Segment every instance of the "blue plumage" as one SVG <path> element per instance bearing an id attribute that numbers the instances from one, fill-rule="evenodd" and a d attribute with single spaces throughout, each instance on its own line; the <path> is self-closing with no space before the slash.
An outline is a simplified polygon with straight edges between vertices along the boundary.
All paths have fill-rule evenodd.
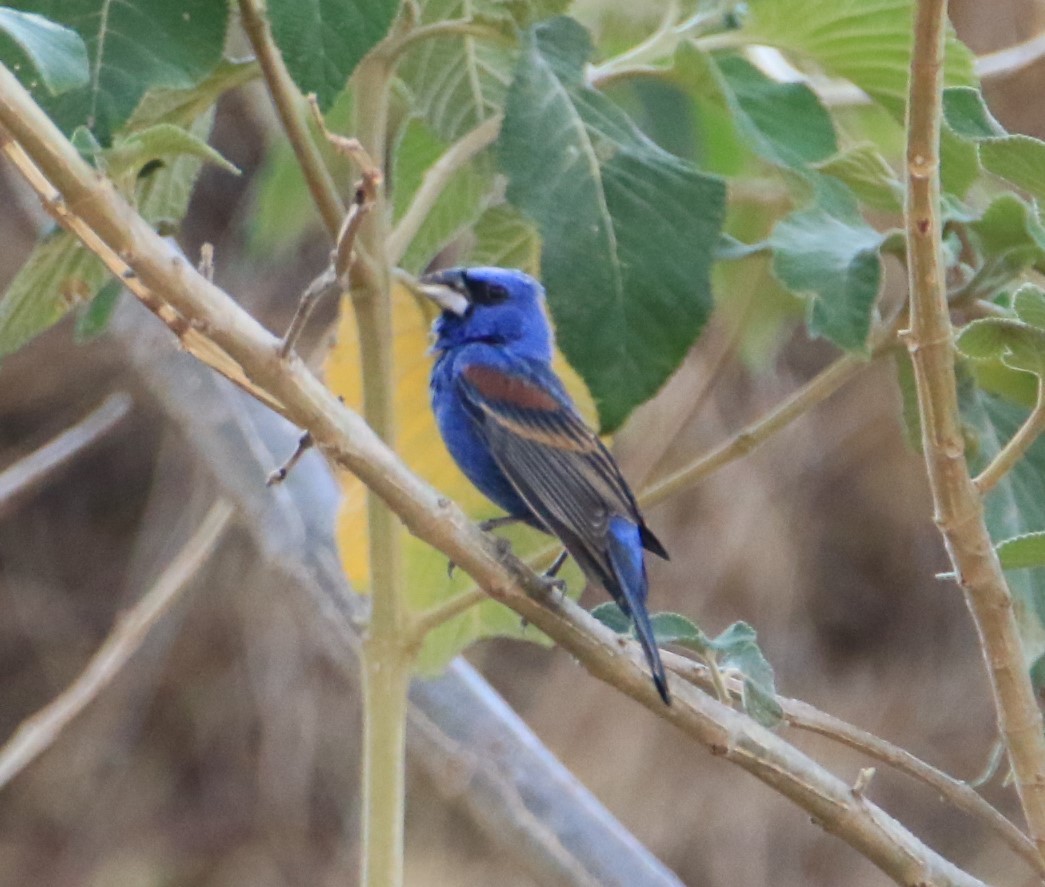
<path id="1" fill-rule="evenodd" d="M 438 427 L 455 461 L 473 484 L 511 516 L 558 537 L 589 579 L 604 587 L 632 620 L 660 695 L 670 705 L 665 676 L 646 608 L 647 584 L 643 548 L 666 558 L 667 552 L 645 524 L 633 496 L 610 453 L 579 416 L 563 385 L 551 369 L 552 334 L 543 311 L 543 290 L 536 281 L 521 272 L 497 267 L 444 270 L 421 280 L 425 291 L 444 309 L 434 325 L 436 360 L 431 379 L 432 404 Z"/>

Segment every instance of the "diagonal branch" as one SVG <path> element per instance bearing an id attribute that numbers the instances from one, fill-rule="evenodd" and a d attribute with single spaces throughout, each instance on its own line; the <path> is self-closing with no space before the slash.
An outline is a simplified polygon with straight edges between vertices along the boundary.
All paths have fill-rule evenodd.
<path id="1" fill-rule="evenodd" d="M 941 251 L 939 156 L 942 91 L 942 70 L 947 0 L 918 0 L 912 51 L 908 115 L 906 230 L 910 295 L 910 327 L 908 345 L 914 367 L 922 429 L 922 439 L 937 525 L 943 535 L 954 571 L 976 624 L 991 683 L 1000 731 L 1008 749 L 1015 781 L 1031 835 L 1040 852 L 1045 852 L 1045 732 L 1026 665 L 1010 593 L 985 524 L 982 498 L 970 476 L 959 414 L 952 331 L 945 289 L 946 276 Z"/>
<path id="2" fill-rule="evenodd" d="M 178 598 L 213 551 L 234 515 L 233 507 L 220 499 L 209 510 L 195 533 L 164 571 L 157 581 L 131 609 L 119 618 L 115 627 L 73 683 L 51 702 L 22 723 L 7 742 L 0 746 L 0 790 L 25 767 L 51 746 L 61 733 L 113 679 L 141 646 L 151 630 Z"/>
<path id="3" fill-rule="evenodd" d="M 113 394 L 81 420 L 42 446 L 0 471 L 0 517 L 41 484 L 102 438 L 127 416 L 132 406 L 132 400 L 128 394 Z"/>
<path id="4" fill-rule="evenodd" d="M 491 596 L 519 613 L 576 657 L 590 673 L 628 695 L 716 754 L 732 761 L 802 807 L 824 828 L 839 836 L 900 884 L 978 885 L 982 883 L 931 850 L 888 814 L 775 734 L 677 678 L 673 682 L 674 705 L 665 707 L 647 676 L 641 655 L 633 643 L 619 638 L 570 601 L 550 599 L 544 582 L 513 557 L 501 553 L 459 508 L 410 471 L 359 416 L 347 408 L 294 356 L 280 360 L 277 340 L 221 290 L 204 278 L 127 205 L 111 184 L 90 168 L 6 68 L 0 65 L 0 121 L 95 236 L 128 263 L 153 305 L 169 305 L 234 359 L 254 385 L 266 391 L 292 422 L 309 431 L 316 442 L 339 466 L 356 474 L 415 535 L 440 550 L 474 578 Z"/>

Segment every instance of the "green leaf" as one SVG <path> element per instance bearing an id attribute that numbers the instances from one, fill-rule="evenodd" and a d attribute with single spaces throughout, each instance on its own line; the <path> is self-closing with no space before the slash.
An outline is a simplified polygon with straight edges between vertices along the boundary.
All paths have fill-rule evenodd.
<path id="1" fill-rule="evenodd" d="M 139 176 L 137 180 L 135 202 L 140 214 L 162 233 L 169 234 L 174 232 L 185 216 L 194 186 L 202 168 L 203 159 L 196 153 L 183 153 L 171 158 L 165 158 L 163 164 L 148 175 Z M 213 125 L 215 112 L 213 107 L 193 123 L 187 132 L 193 139 L 205 144 Z"/>
<path id="2" fill-rule="evenodd" d="M 409 246 L 401 264 L 408 272 L 421 273 L 442 248 L 476 222 L 489 201 L 493 177 L 492 160 L 488 153 L 481 155 L 455 173 L 429 211 Z M 415 119 L 408 124 L 395 154 L 393 212 L 397 221 L 405 213 L 427 173 L 448 147 L 422 121 Z"/>
<path id="3" fill-rule="evenodd" d="M 900 391 L 905 439 L 912 450 L 922 454 L 922 430 L 913 365 L 909 353 L 905 350 L 899 350 L 894 353 L 897 383 Z"/>
<path id="4" fill-rule="evenodd" d="M 632 624 L 630 619 L 617 604 L 611 601 L 599 604 L 590 611 L 590 615 L 617 634 L 623 635 L 630 632 Z"/>
<path id="5" fill-rule="evenodd" d="M 711 305 L 709 270 L 723 220 L 725 193 L 722 183 L 658 148 L 635 128 L 619 108 L 584 84 L 584 65 L 592 50 L 587 32 L 573 20 L 561 18 L 535 27 L 526 37 L 526 46 L 509 93 L 499 144 L 501 167 L 508 176 L 508 199 L 537 223 L 542 239 L 541 268 L 563 352 L 591 388 L 604 432 L 617 428 L 637 405 L 651 397 L 673 372 L 705 324 Z"/>
<path id="6" fill-rule="evenodd" d="M 111 148 L 104 151 L 103 156 L 106 169 L 114 181 L 134 184 L 145 167 L 160 159 L 169 160 L 179 156 L 193 157 L 202 162 L 209 162 L 229 172 L 238 175 L 240 171 L 217 151 L 188 130 L 170 123 L 158 123 L 146 129 L 133 132 L 126 136 L 118 136 Z"/>
<path id="7" fill-rule="evenodd" d="M 75 333 L 75 337 L 78 342 L 85 342 L 99 335 L 106 329 L 119 300 L 119 296 L 123 290 L 122 282 L 114 278 L 110 278 L 99 291 L 77 318 Z"/>
<path id="8" fill-rule="evenodd" d="M 978 146 L 979 159 L 984 169 L 1040 200 L 1045 200 L 1045 142 L 1025 134 L 1009 135 L 991 114 L 980 91 L 970 88 L 951 88 L 944 91 L 944 110 L 947 123 L 956 133 Z"/>
<path id="9" fill-rule="evenodd" d="M 72 234 L 59 229 L 34 249 L 0 300 L 0 356 L 13 352 L 59 320 L 74 306 L 88 302 L 108 278 L 108 272 L 101 260 L 84 248 Z"/>
<path id="10" fill-rule="evenodd" d="M 812 335 L 825 337 L 847 350 L 864 351 L 871 327 L 874 307 L 881 284 L 881 262 L 878 252 L 884 237 L 862 219 L 852 193 L 839 182 L 825 179 L 817 189 L 817 199 L 811 206 L 794 212 L 782 219 L 772 231 L 769 241 L 774 251 L 772 269 L 777 278 L 792 291 L 809 297 L 808 326 Z"/>
<path id="11" fill-rule="evenodd" d="M 823 174 L 839 180 L 849 188 L 861 203 L 870 208 L 890 212 L 901 212 L 903 203 L 904 187 L 874 143 L 861 142 L 832 155 L 818 163 L 813 164 L 813 168 Z"/>
<path id="12" fill-rule="evenodd" d="M 985 518 L 992 539 L 1004 540 L 1045 529 L 1045 439 L 1039 438 L 1016 465 L 985 498 Z M 972 431 L 975 440 L 966 453 L 973 473 L 981 472 L 1026 420 L 1027 411 L 992 395 L 965 380 L 959 390 L 963 418 Z M 1025 661 L 1030 664 L 1045 652 L 1045 569 L 1037 568 L 1010 573 L 1007 580 L 1014 597 L 1015 611 L 1023 640 Z"/>
<path id="13" fill-rule="evenodd" d="M 689 43 L 683 43 L 676 52 L 672 76 L 689 91 L 728 111 L 743 138 L 766 160 L 782 166 L 798 166 L 825 159 L 838 150 L 833 123 L 829 115 L 809 86 L 797 83 L 779 83 L 769 78 L 742 57 L 732 56 L 716 59 Z"/>
<path id="14" fill-rule="evenodd" d="M 76 32 L 36 14 L 0 7 L 0 60 L 13 70 L 27 88 L 32 88 L 34 76 L 39 78 L 45 88 L 52 96 L 86 85 L 90 77 L 86 48 L 81 38 Z M 19 55 L 24 56 L 33 71 L 24 71 Z M 20 51 L 12 53 L 8 41 Z"/>
<path id="15" fill-rule="evenodd" d="M 973 278 L 964 285 L 964 297 L 992 299 L 999 291 L 1009 287 L 1018 275 L 1030 268 L 1045 269 L 1045 228 L 1040 221 L 1036 208 L 1026 203 L 1014 194 L 1006 193 L 996 197 L 979 218 L 968 225 L 981 255 L 981 262 Z"/>
<path id="16" fill-rule="evenodd" d="M 58 321 L 74 306 L 91 303 L 82 316 L 77 331 L 82 338 L 107 324 L 108 302 L 98 293 L 110 276 L 104 264 L 68 232 L 57 232 L 37 245 L 0 301 L 0 355 L 13 351 Z M 197 153 L 182 153 L 166 160 L 149 174 L 139 176 L 135 183 L 135 201 L 141 215 L 165 234 L 173 233 L 185 214 L 194 184 L 203 163 Z M 192 139 L 204 145 L 215 115 L 212 108 L 198 119 L 188 132 Z"/>
<path id="17" fill-rule="evenodd" d="M 208 76 L 192 87 L 180 89 L 158 88 L 147 92 L 127 122 L 126 130 L 143 130 L 160 123 L 168 123 L 183 127 L 189 126 L 216 103 L 219 98 L 227 92 L 252 81 L 260 76 L 260 67 L 254 59 L 238 60 L 222 59 Z"/>
<path id="18" fill-rule="evenodd" d="M 540 238 L 534 226 L 509 204 L 501 204 L 485 211 L 474 226 L 475 242 L 469 253 L 469 264 L 475 265 L 517 268 L 535 276 L 540 275 Z"/>
<path id="19" fill-rule="evenodd" d="M 1025 323 L 1040 330 L 1045 330 L 1045 291 L 1032 284 L 1024 284 L 1013 295 L 1013 308 L 1018 318 Z"/>
<path id="20" fill-rule="evenodd" d="M 838 150 L 833 121 L 814 92 L 803 83 L 780 83 L 768 77 L 748 61 L 738 56 L 727 56 L 717 61 L 718 67 L 744 118 L 742 129 L 754 134 L 761 154 L 778 163 L 794 166 L 823 160 Z"/>
<path id="21" fill-rule="evenodd" d="M 1028 135 L 1019 134 L 981 141 L 979 146 L 980 160 L 985 170 L 1004 179 L 1039 200 L 1045 200 L 1045 142 Z"/>
<path id="22" fill-rule="evenodd" d="M 977 141 L 983 139 L 1006 135 L 1006 131 L 991 114 L 979 90 L 971 87 L 951 87 L 943 91 L 943 107 L 945 121 L 956 134 L 964 138 Z"/>
<path id="23" fill-rule="evenodd" d="M 1021 535 L 1001 542 L 995 547 L 1003 569 L 1007 570 L 1045 567 L 1045 530 Z"/>
<path id="24" fill-rule="evenodd" d="M 412 49 L 399 67 L 399 74 L 413 95 L 415 109 L 440 137 L 448 141 L 454 141 L 503 108 L 506 93 L 518 52 L 513 39 L 481 39 L 469 33 L 429 39 Z M 472 18 L 481 13 L 488 13 L 493 4 L 467 0 L 430 0 L 423 9 L 423 23 Z"/>
<path id="25" fill-rule="evenodd" d="M 228 17 L 227 5 L 209 0 L 94 0 L 12 0 L 8 5 L 39 13 L 76 31 L 86 44 L 90 67 L 89 85 L 48 100 L 42 96 L 44 106 L 67 134 L 82 124 L 92 131 L 106 145 L 114 131 L 127 120 L 144 94 L 153 87 L 190 88 L 204 78 L 221 59 Z"/>
<path id="26" fill-rule="evenodd" d="M 348 78 L 365 55 L 386 36 L 399 8 L 399 0 L 268 0 L 267 10 L 274 38 L 293 80 L 304 94 L 315 93 L 322 110 L 328 109 L 346 86 Z"/>
<path id="27" fill-rule="evenodd" d="M 779 48 L 796 64 L 849 80 L 886 108 L 895 119 L 902 121 L 906 102 L 914 2 L 910 0 L 750 0 L 741 33 L 757 42 Z M 948 28 L 944 70 L 945 86 L 971 85 L 976 83 L 973 53 L 955 38 L 952 30 Z"/>
<path id="28" fill-rule="evenodd" d="M 903 124 L 906 99 L 914 6 L 914 0 L 750 0 L 741 33 L 757 43 L 778 47 L 800 69 L 847 79 L 884 107 L 896 122 Z M 979 173 L 975 149 L 945 128 L 941 140 L 943 186 L 947 191 L 963 195 Z M 944 71 L 945 86 L 975 85 L 974 54 L 956 39 L 948 27 Z"/>
<path id="29" fill-rule="evenodd" d="M 1045 331 L 1013 319 L 992 317 L 974 321 L 964 327 L 957 338 L 956 346 L 960 353 L 971 359 L 979 361 L 1000 361 L 1008 367 L 1040 376 L 1045 375 Z"/>
<path id="30" fill-rule="evenodd" d="M 715 638 L 710 639 L 690 620 L 680 613 L 654 613 L 650 620 L 658 646 L 676 645 L 694 650 L 705 659 L 713 659 L 718 666 L 730 668 L 738 672 L 742 679 L 742 706 L 747 714 L 763 725 L 771 728 L 777 726 L 783 718 L 783 711 L 776 697 L 775 680 L 773 669 L 759 647 L 755 630 L 745 622 L 735 622 Z M 600 605 L 591 611 L 593 616 L 616 633 L 633 635 L 631 620 L 613 602 Z"/>

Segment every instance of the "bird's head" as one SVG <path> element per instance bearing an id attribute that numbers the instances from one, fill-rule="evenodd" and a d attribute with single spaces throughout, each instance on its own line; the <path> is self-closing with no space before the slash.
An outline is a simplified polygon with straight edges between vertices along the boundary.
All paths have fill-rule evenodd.
<path id="1" fill-rule="evenodd" d="M 448 268 L 420 278 L 421 291 L 440 307 L 441 314 L 433 326 L 436 338 L 435 350 L 446 350 L 473 342 L 485 342 L 498 345 L 510 345 L 520 355 L 542 360 L 550 359 L 552 347 L 552 334 L 543 310 L 544 290 L 538 282 L 521 271 L 495 267 Z"/>

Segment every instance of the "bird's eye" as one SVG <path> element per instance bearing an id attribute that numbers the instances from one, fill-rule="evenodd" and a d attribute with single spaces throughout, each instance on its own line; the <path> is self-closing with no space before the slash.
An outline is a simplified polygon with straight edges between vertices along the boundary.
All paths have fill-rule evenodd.
<path id="1" fill-rule="evenodd" d="M 508 300 L 509 296 L 508 290 L 504 285 L 486 281 L 472 281 L 470 287 L 471 300 L 475 303 L 481 305 L 494 305 Z"/>

